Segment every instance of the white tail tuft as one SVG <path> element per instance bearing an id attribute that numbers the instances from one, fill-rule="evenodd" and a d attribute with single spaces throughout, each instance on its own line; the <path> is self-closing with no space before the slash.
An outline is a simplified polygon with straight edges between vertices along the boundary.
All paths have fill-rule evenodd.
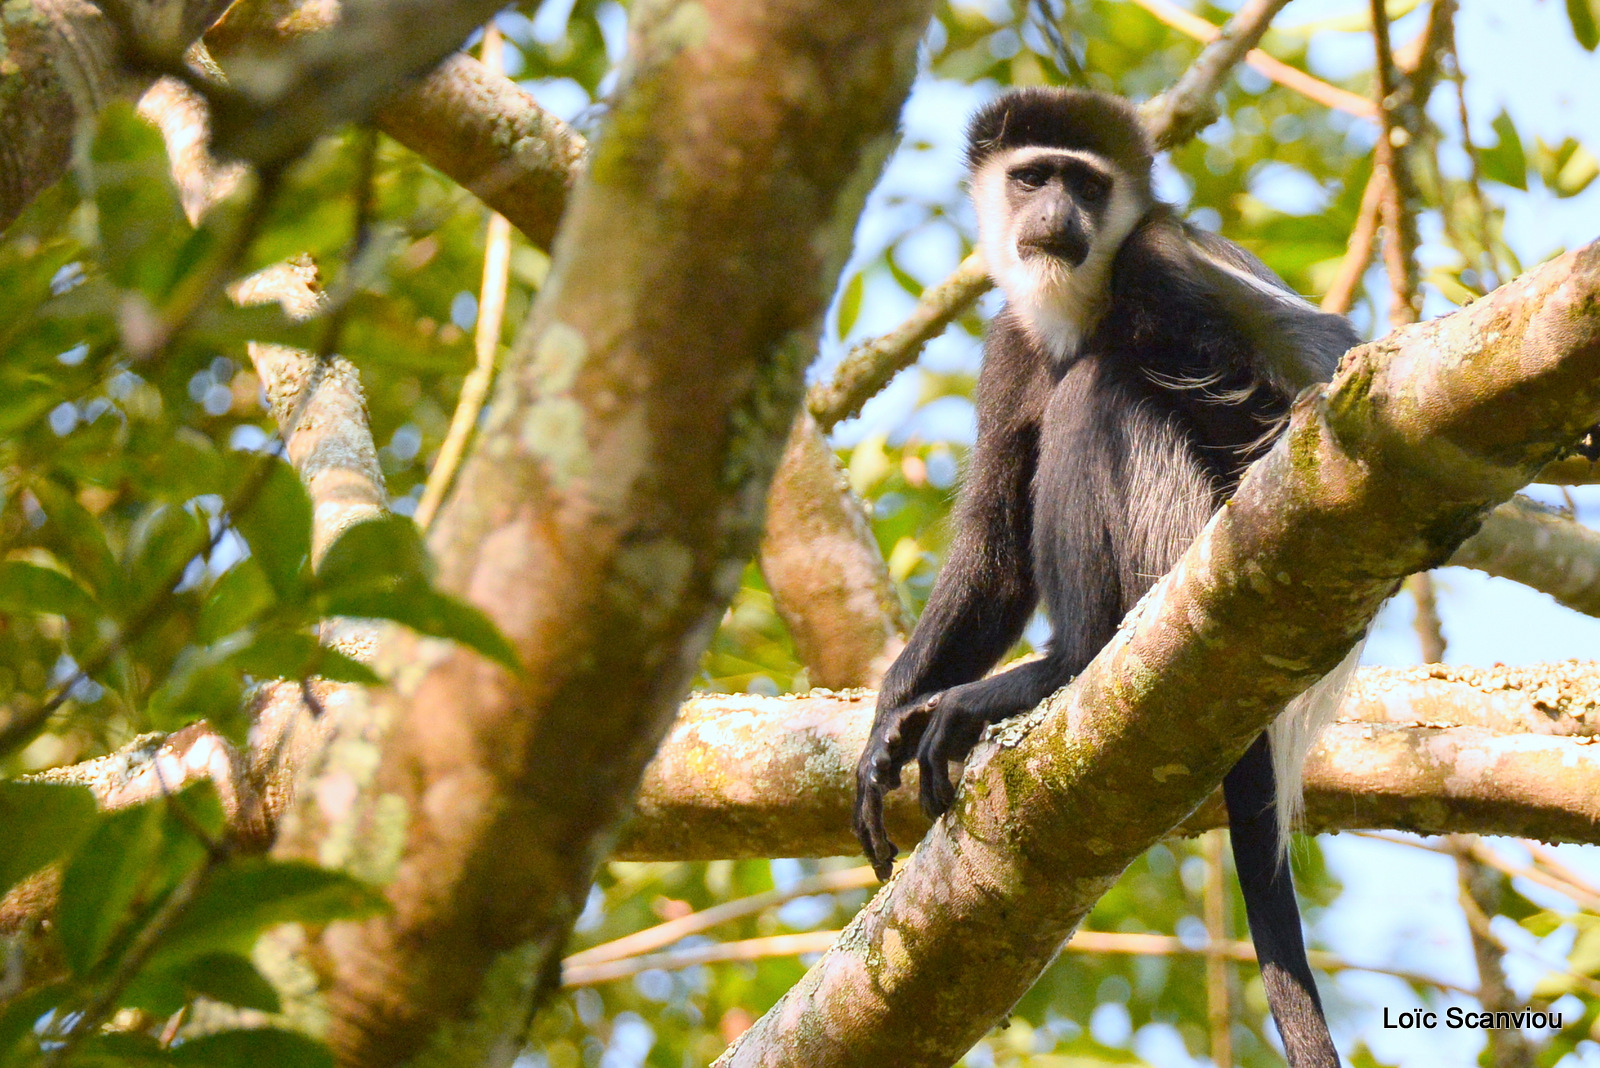
<path id="1" fill-rule="evenodd" d="M 1359 661 L 1366 639 L 1365 634 L 1334 669 L 1289 703 L 1268 731 L 1275 781 L 1280 855 L 1286 855 L 1291 835 L 1300 825 L 1304 812 L 1303 767 L 1306 756 L 1321 730 L 1333 721 Z"/>

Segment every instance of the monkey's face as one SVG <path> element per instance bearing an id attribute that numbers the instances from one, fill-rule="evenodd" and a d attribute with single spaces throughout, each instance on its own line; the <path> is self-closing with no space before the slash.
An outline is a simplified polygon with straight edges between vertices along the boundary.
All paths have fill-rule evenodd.
<path id="1" fill-rule="evenodd" d="M 1004 170 L 1004 193 L 1012 217 L 1014 241 L 1019 257 L 1025 260 L 1043 256 L 1062 262 L 1069 269 L 1081 266 L 1089 253 L 1096 232 L 1103 225 L 1115 179 L 1092 161 L 1070 152 L 1038 151 L 1015 158 Z"/>
<path id="2" fill-rule="evenodd" d="M 973 177 L 972 194 L 978 216 L 980 239 L 989 271 L 1036 338 L 1061 359 L 1071 356 L 1099 313 L 1112 257 L 1146 208 L 1135 184 L 1105 159 L 1087 151 L 1031 145 L 994 154 L 979 167 Z"/>

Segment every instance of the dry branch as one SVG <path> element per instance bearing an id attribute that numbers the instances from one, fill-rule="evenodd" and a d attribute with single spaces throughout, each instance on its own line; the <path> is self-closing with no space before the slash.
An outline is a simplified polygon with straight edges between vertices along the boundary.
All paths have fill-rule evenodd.
<path id="1" fill-rule="evenodd" d="M 830 948 L 842 932 L 833 930 L 754 938 L 616 960 L 603 965 L 573 964 L 563 969 L 563 986 L 570 988 L 594 985 L 636 975 L 655 968 L 674 969 L 710 964 L 817 953 Z M 1147 956 L 1201 956 L 1223 962 L 1253 963 L 1257 960 L 1253 944 L 1239 940 L 1214 940 L 1199 946 L 1190 945 L 1175 936 L 1133 932 L 1107 932 L 1079 930 L 1063 948 L 1063 952 Z M 1446 980 L 1418 973 L 1351 963 L 1326 952 L 1312 950 L 1308 955 L 1313 967 L 1326 972 L 1359 971 L 1395 976 L 1407 982 L 1473 996 L 1476 992 Z"/>

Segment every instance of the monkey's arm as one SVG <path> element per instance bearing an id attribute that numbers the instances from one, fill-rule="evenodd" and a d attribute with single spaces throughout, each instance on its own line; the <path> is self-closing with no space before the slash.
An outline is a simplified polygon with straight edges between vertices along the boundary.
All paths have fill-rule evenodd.
<path id="1" fill-rule="evenodd" d="M 887 877 L 896 849 L 882 824 L 883 795 L 900 784 L 900 768 L 914 757 L 930 717 L 923 698 L 983 676 L 1018 638 L 1037 601 L 1032 562 L 1032 482 L 1037 460 L 1040 421 L 1049 386 L 1048 369 L 1031 360 L 1001 319 L 992 328 L 977 392 L 978 436 L 965 479 L 957 517 L 958 533 L 911 639 L 889 671 L 880 690 L 874 723 L 858 766 L 854 826 L 864 850 L 881 877 Z"/>

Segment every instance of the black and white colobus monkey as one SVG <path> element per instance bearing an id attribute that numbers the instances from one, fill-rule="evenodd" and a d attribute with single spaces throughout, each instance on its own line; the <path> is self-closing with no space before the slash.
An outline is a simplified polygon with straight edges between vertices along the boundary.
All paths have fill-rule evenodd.
<path id="1" fill-rule="evenodd" d="M 1330 379 L 1341 355 L 1361 340 L 1345 319 L 1317 311 L 1242 248 L 1187 224 L 1151 192 L 1152 150 L 1133 106 L 1115 97 L 1081 91 L 1030 89 L 1009 94 L 980 110 L 969 127 L 968 162 L 983 254 L 1007 303 L 989 328 L 977 391 L 978 435 L 958 506 L 959 531 L 914 634 L 884 680 L 871 735 L 858 769 L 855 831 L 882 878 L 897 853 L 882 824 L 882 801 L 912 757 L 919 761 L 922 806 L 932 818 L 946 811 L 955 795 L 947 764 L 965 758 L 987 724 L 1032 708 L 1083 669 L 1154 580 L 1168 571 L 1272 438 L 1300 389 Z M 1345 669 L 1296 700 L 1227 775 L 1224 786 L 1237 869 L 1272 1011 L 1294 1068 L 1337 1068 L 1338 1063 L 1307 962 L 1292 881 L 1279 841 L 1298 803 L 1303 754 L 1344 687 Z M 1054 630 L 1045 656 L 1012 670 L 983 677 L 1015 641 L 1041 596 Z"/>

